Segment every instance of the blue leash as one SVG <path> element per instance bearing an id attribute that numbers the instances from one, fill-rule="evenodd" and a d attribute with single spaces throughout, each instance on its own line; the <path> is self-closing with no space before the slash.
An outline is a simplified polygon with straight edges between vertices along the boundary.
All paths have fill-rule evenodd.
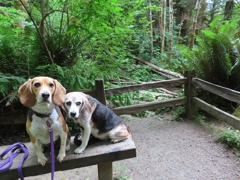
<path id="1" fill-rule="evenodd" d="M 25 180 L 24 179 L 22 171 L 23 164 L 24 162 L 27 158 L 29 154 L 27 149 L 25 145 L 23 143 L 19 142 L 10 146 L 4 151 L 0 154 L 0 159 L 4 159 L 3 158 L 9 151 L 10 153 L 9 157 L 2 162 L 0 164 L 0 173 L 2 173 L 10 169 L 13 163 L 13 159 L 18 155 L 21 153 L 24 153 L 24 156 L 22 160 L 19 164 L 18 167 L 18 171 L 19 177 L 21 180 Z"/>

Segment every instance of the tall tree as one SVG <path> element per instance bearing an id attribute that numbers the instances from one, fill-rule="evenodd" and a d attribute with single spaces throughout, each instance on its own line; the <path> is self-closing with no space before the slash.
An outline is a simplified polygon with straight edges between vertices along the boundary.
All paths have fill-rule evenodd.
<path id="1" fill-rule="evenodd" d="M 234 5 L 234 1 L 232 0 L 230 0 L 226 2 L 224 13 L 225 19 L 230 19 L 233 13 Z"/>
<path id="2" fill-rule="evenodd" d="M 14 0 L 13 3 L 14 7 L 19 10 L 23 11 L 24 13 L 25 14 L 26 14 L 26 11 L 20 0 Z M 24 29 L 25 27 L 26 15 L 25 15 L 24 15 L 21 20 L 19 20 L 17 27 L 21 29 Z M 27 5 L 28 7 L 28 0 L 22 0 L 22 1 L 26 7 Z"/>
<path id="3" fill-rule="evenodd" d="M 162 54 L 165 50 L 165 36 L 166 22 L 166 0 L 162 0 L 162 4 L 161 2 L 162 6 L 163 16 L 162 21 L 163 19 L 162 24 L 162 31 L 161 36 L 162 34 L 161 38 L 162 42 L 161 40 L 161 52 Z"/>
<path id="4" fill-rule="evenodd" d="M 163 33 L 163 0 L 160 0 L 160 9 L 158 19 L 159 30 L 160 34 L 159 34 L 162 39 Z"/>
<path id="5" fill-rule="evenodd" d="M 150 63 L 152 61 L 153 53 L 153 27 L 152 12 L 152 7 L 151 9 L 152 4 L 151 0 L 149 0 L 149 6 L 150 6 L 149 10 L 149 14 L 150 28 Z"/>
<path id="6" fill-rule="evenodd" d="M 170 54 L 169 58 L 171 58 L 172 51 L 173 37 L 173 1 L 171 0 L 169 0 L 169 48 L 168 46 L 169 50 L 169 56 Z"/>
<path id="7" fill-rule="evenodd" d="M 195 40 L 195 32 L 196 30 L 198 17 L 201 6 L 201 1 L 203 0 L 197 0 L 196 3 L 194 11 L 196 12 L 194 12 L 193 23 L 192 27 L 191 38 L 190 47 L 193 47 Z"/>

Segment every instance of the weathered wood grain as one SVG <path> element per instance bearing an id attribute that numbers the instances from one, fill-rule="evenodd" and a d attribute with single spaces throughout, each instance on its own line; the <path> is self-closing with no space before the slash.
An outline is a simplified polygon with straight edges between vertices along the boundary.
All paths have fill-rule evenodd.
<path id="1" fill-rule="evenodd" d="M 159 102 L 152 102 L 141 104 L 133 105 L 129 106 L 125 106 L 112 109 L 117 115 L 128 114 L 134 113 L 137 112 L 147 110 L 151 110 L 166 107 L 171 107 L 180 105 L 184 105 L 186 102 L 186 98 L 174 98 L 174 99 L 158 101 Z"/>
<path id="2" fill-rule="evenodd" d="M 77 168 L 94 165 L 98 164 L 109 163 L 120 160 L 136 157 L 136 148 L 133 140 L 129 138 L 127 140 L 117 143 L 113 144 L 108 141 L 101 141 L 93 145 L 87 147 L 83 153 L 78 155 L 74 153 L 74 150 L 77 146 L 72 143 L 71 149 L 67 152 L 67 156 L 65 158 L 62 163 L 55 161 L 55 167 L 56 171 L 67 170 Z M 24 177 L 33 176 L 49 173 L 51 172 L 51 162 L 49 162 L 43 167 L 37 162 L 37 158 L 35 152 L 31 143 L 25 143 L 29 151 L 29 155 L 28 159 L 24 163 L 23 171 Z M 23 154 L 21 154 L 14 159 L 14 163 L 10 170 L 1 174 L 0 175 L 0 180 L 16 179 L 18 178 L 17 167 L 23 156 Z M 0 152 L 2 152 L 8 146 L 0 146 Z M 45 154 L 50 161 L 49 149 Z M 56 149 L 55 155 L 57 156 L 58 150 Z M 73 136 L 72 139 L 73 141 Z"/>
<path id="3" fill-rule="evenodd" d="M 196 87 L 192 84 L 192 80 L 194 76 L 195 78 L 195 72 L 194 70 L 192 71 L 186 71 L 184 74 L 184 75 L 187 79 L 186 84 L 184 86 L 184 92 L 187 99 L 186 106 L 186 111 L 187 117 L 188 119 L 192 119 L 197 112 L 197 108 L 192 104 L 192 97 L 195 97 L 196 95 Z"/>
<path id="4" fill-rule="evenodd" d="M 212 93 L 220 96 L 224 98 L 237 103 L 240 104 L 240 92 L 227 88 L 217 85 L 211 83 L 197 78 L 193 78 L 191 83 L 198 87 L 202 89 L 206 90 Z"/>
<path id="5" fill-rule="evenodd" d="M 210 104 L 209 104 L 202 100 L 196 97 L 195 97 L 192 99 L 194 104 L 199 108 L 205 111 L 215 117 L 227 123 L 235 128 L 240 130 L 240 119 L 214 106 Z"/>

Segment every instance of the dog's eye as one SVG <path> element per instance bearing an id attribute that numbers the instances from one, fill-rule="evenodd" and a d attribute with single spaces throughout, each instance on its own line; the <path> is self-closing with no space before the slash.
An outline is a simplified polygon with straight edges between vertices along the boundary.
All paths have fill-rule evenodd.
<path id="1" fill-rule="evenodd" d="M 36 83 L 33 85 L 37 88 L 40 87 L 41 84 L 40 83 Z"/>
<path id="2" fill-rule="evenodd" d="M 76 102 L 76 105 L 79 106 L 81 105 L 81 102 Z"/>
<path id="3" fill-rule="evenodd" d="M 69 101 L 70 102 L 66 102 L 66 105 L 71 106 L 71 102 Z"/>
<path id="4" fill-rule="evenodd" d="M 51 82 L 49 85 L 50 88 L 53 88 L 54 86 L 53 82 L 52 84 Z"/>

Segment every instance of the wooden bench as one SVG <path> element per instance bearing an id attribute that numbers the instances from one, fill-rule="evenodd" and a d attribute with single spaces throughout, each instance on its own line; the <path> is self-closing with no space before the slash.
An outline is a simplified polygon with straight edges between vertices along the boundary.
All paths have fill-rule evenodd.
<path id="1" fill-rule="evenodd" d="M 101 141 L 97 143 L 87 147 L 83 153 L 78 155 L 74 154 L 74 150 L 77 146 L 73 144 L 73 136 L 72 138 L 71 149 L 67 152 L 67 156 L 65 158 L 62 163 L 55 161 L 55 171 L 60 171 L 94 165 L 98 165 L 98 176 L 99 180 L 113 180 L 113 175 L 112 162 L 125 159 L 136 157 L 136 148 L 134 143 L 132 139 L 128 139 L 124 141 L 117 143 L 113 144 L 108 141 Z M 45 153 L 49 160 L 45 166 L 43 167 L 37 162 L 37 158 L 33 147 L 31 143 L 24 143 L 28 149 L 29 153 L 28 157 L 24 163 L 23 171 L 24 177 L 33 176 L 49 173 L 51 173 L 51 168 L 50 155 L 49 150 Z M 21 154 L 15 158 L 13 165 L 9 171 L 0 174 L 0 179 L 5 180 L 18 179 L 17 167 L 23 156 L 23 154 Z M 4 151 L 8 146 L 0 146 L 0 153 Z M 57 156 L 58 151 L 55 147 L 55 156 Z"/>

